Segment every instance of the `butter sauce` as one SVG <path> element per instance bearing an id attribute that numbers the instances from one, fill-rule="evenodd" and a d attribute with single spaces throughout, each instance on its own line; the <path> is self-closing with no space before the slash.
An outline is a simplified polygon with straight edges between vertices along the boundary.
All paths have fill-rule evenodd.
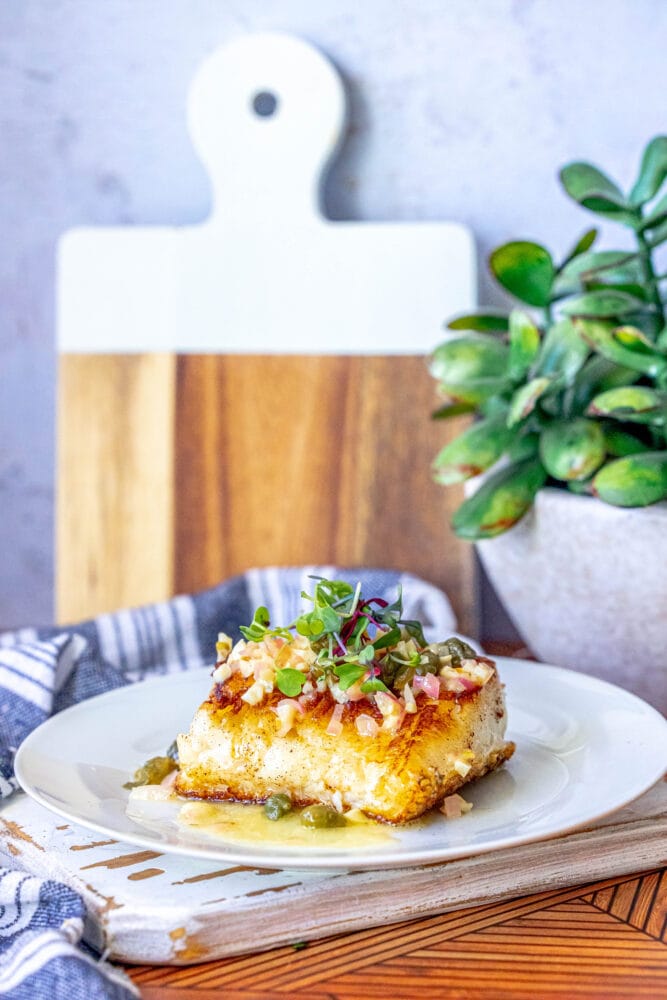
<path id="1" fill-rule="evenodd" d="M 292 847 L 352 850 L 389 842 L 395 839 L 387 826 L 370 819 L 357 809 L 346 814 L 346 824 L 340 827 L 326 828 L 313 828 L 304 826 L 301 822 L 298 809 L 275 821 L 268 819 L 261 805 L 226 802 L 208 802 L 192 800 L 183 804 L 176 818 L 179 825 L 194 828 L 208 836 L 233 844 L 271 844 Z"/>

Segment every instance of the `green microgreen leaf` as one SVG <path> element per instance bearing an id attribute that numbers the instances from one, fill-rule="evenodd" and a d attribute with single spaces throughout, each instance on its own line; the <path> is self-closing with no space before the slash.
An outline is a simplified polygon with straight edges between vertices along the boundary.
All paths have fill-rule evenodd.
<path id="1" fill-rule="evenodd" d="M 254 641 L 259 641 L 265 637 L 270 623 L 268 608 L 261 606 L 256 609 L 251 626 L 240 626 L 240 631 L 247 640 Z"/>
<path id="2" fill-rule="evenodd" d="M 374 650 L 378 651 L 389 647 L 396 644 L 400 640 L 401 636 L 400 628 L 394 627 L 373 641 L 372 646 Z"/>
<path id="3" fill-rule="evenodd" d="M 401 623 L 410 637 L 414 639 L 420 646 L 426 646 L 427 642 L 423 632 L 422 624 L 416 620 L 402 620 Z"/>
<path id="4" fill-rule="evenodd" d="M 389 692 L 389 689 L 383 681 L 379 678 L 373 678 L 361 683 L 360 689 L 362 693 L 366 694 L 378 691 Z"/>
<path id="5" fill-rule="evenodd" d="M 300 694 L 307 678 L 305 674 L 292 668 L 283 668 L 277 670 L 275 675 L 276 685 L 281 692 L 288 697 L 295 697 Z"/>
<path id="6" fill-rule="evenodd" d="M 355 663 L 340 663 L 335 668 L 335 672 L 338 678 L 338 683 L 341 690 L 346 691 L 366 674 L 368 668 L 366 665 Z"/>
<path id="7" fill-rule="evenodd" d="M 372 645 L 366 645 L 359 652 L 354 654 L 354 659 L 360 664 L 369 665 L 373 662 L 375 655 L 375 647 Z"/>

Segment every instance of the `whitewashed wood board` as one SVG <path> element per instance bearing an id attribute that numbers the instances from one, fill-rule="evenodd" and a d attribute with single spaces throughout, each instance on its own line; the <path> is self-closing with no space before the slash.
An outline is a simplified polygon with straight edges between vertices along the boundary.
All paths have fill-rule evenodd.
<path id="1" fill-rule="evenodd" d="M 386 871 L 328 872 L 247 868 L 171 856 L 106 839 L 74 824 L 66 823 L 21 794 L 0 809 L 0 855 L 32 873 L 63 881 L 81 893 L 89 909 L 85 940 L 120 962 L 163 964 L 189 964 L 433 914 L 653 868 L 667 863 L 667 783 L 662 780 L 637 801 L 586 829 L 546 841 L 446 863 Z"/>
<path id="2" fill-rule="evenodd" d="M 343 138 L 346 122 L 346 97 L 342 80 L 332 64 L 312 46 L 285 34 L 244 35 L 215 52 L 202 64 L 189 93 L 188 120 L 193 142 L 210 176 L 213 214 L 202 225 L 175 227 L 76 228 L 60 240 L 57 273 L 57 341 L 61 353 L 99 353 L 173 352 L 177 353 L 420 354 L 437 344 L 443 320 L 474 305 L 476 290 L 474 243 L 467 226 L 454 222 L 393 223 L 333 222 L 323 216 L 320 196 L 323 177 Z M 262 117 L 253 108 L 258 94 L 270 94 L 278 101 L 274 114 Z M 157 178 L 163 167 L 154 163 Z"/>

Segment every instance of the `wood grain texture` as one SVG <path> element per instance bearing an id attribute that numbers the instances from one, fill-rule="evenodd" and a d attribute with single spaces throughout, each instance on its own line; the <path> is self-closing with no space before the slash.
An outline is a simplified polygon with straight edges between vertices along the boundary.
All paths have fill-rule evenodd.
<path id="1" fill-rule="evenodd" d="M 593 919 L 604 920 L 601 909 L 660 939 L 664 937 L 666 895 L 663 884 L 651 875 L 637 888 L 632 872 L 655 870 L 667 862 L 667 782 L 661 781 L 636 801 L 586 829 L 555 838 L 447 862 L 387 870 L 333 871 L 282 870 L 167 855 L 108 839 L 70 823 L 61 825 L 54 815 L 24 795 L 11 798 L 0 807 L 0 855 L 18 857 L 25 871 L 67 884 L 82 896 L 88 912 L 86 939 L 116 961 L 189 965 L 245 954 L 247 967 L 260 968 L 280 946 L 306 939 L 316 949 L 318 939 L 419 918 L 471 909 L 484 915 L 489 907 L 512 902 L 522 895 L 544 891 L 580 895 L 584 890 L 571 888 L 598 879 L 617 880 L 626 876 L 621 888 L 609 897 L 603 887 L 590 902 L 596 909 Z"/>
<path id="2" fill-rule="evenodd" d="M 59 381 L 56 570 L 56 613 L 58 622 L 74 621 L 105 611 L 170 597 L 173 585 L 173 449 L 175 362 L 173 355 L 61 355 Z"/>
<path id="3" fill-rule="evenodd" d="M 461 496 L 456 490 L 445 490 L 431 481 L 430 464 L 441 445 L 459 431 L 462 423 L 434 423 L 429 418 L 437 400 L 423 357 L 180 356 L 178 362 L 176 441 L 176 590 L 191 591 L 253 566 L 309 564 L 367 565 L 411 571 L 440 586 L 449 593 L 462 629 L 472 629 L 472 548 L 455 538 L 447 523 Z"/>
<path id="4" fill-rule="evenodd" d="M 461 422 L 435 424 L 429 417 L 438 400 L 423 357 L 345 357 L 174 355 L 63 355 L 60 362 L 57 545 L 57 615 L 61 623 L 200 589 L 254 566 L 311 564 L 368 565 L 410 571 L 447 590 L 463 630 L 472 632 L 472 549 L 454 537 L 447 523 L 461 495 L 433 484 L 429 467 L 436 452 L 461 428 Z"/>
<path id="5" fill-rule="evenodd" d="M 542 1000 L 612 1000 L 637 997 L 660 998 L 667 995 L 667 948 L 664 919 L 667 903 L 667 871 L 661 870 L 599 882 L 583 888 L 553 890 L 388 927 L 365 930 L 312 943 L 302 950 L 285 947 L 259 955 L 243 956 L 187 969 L 152 967 L 127 968 L 146 1000 L 208 1000 L 223 995 L 229 1000 L 245 1000 L 299 997 L 309 1000 L 356 1000 L 391 997 L 404 1000 L 428 997 L 456 1000 Z M 627 912 L 614 911 L 615 901 L 624 896 L 632 900 Z"/>

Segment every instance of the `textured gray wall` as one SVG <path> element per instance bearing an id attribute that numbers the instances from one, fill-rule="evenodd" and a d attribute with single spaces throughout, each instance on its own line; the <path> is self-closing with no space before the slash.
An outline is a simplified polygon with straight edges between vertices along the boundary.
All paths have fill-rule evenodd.
<path id="1" fill-rule="evenodd" d="M 261 29 L 287 29 L 319 45 L 337 64 L 349 83 L 352 117 L 349 140 L 326 188 L 329 213 L 334 217 L 379 220 L 457 219 L 473 227 L 483 257 L 494 244 L 515 236 L 538 237 L 562 251 L 587 220 L 562 197 L 554 181 L 555 167 L 573 157 L 597 160 L 625 182 L 631 179 L 640 147 L 648 136 L 667 129 L 667 4 L 662 0 L 495 0 L 316 0 L 0 0 L 0 627 L 48 621 L 52 615 L 54 446 L 53 253 L 58 234 L 75 224 L 187 223 L 205 218 L 210 200 L 206 178 L 190 147 L 184 124 L 184 95 L 197 63 L 211 49 L 240 33 Z M 499 298 L 483 276 L 480 295 L 489 302 Z"/>

